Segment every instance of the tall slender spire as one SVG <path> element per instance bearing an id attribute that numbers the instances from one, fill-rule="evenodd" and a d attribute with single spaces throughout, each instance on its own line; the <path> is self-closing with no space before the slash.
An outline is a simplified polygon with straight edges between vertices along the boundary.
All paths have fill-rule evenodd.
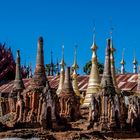
<path id="1" fill-rule="evenodd" d="M 38 48 L 37 53 L 36 66 L 34 74 L 31 82 L 31 86 L 34 87 L 40 87 L 44 86 L 42 87 L 46 86 L 46 80 L 47 80 L 45 72 L 44 61 L 43 45 L 43 38 L 41 37 L 39 37 L 38 42 Z"/>
<path id="2" fill-rule="evenodd" d="M 135 52 L 134 53 L 133 67 L 133 73 L 135 73 L 136 75 L 137 71 L 137 65 L 138 61 L 137 63 Z"/>
<path id="3" fill-rule="evenodd" d="M 77 63 L 76 56 L 76 50 L 77 46 L 75 46 L 74 59 L 74 64 L 72 66 L 73 71 L 72 78 L 73 79 L 72 82 L 73 88 L 77 96 L 80 96 L 80 92 L 78 87 L 77 76 L 77 70 L 79 67 Z"/>
<path id="4" fill-rule="evenodd" d="M 115 102 L 114 99 L 117 98 L 117 94 L 115 90 L 115 88 L 113 82 L 111 71 L 111 61 L 110 57 L 111 49 L 111 39 L 107 39 L 107 44 L 106 53 L 105 57 L 104 70 L 101 82 L 102 91 L 101 89 L 100 95 L 102 96 L 101 103 L 101 114 L 100 118 L 101 130 L 108 129 L 112 128 L 116 126 L 115 117 L 115 104 L 114 106 Z"/>
<path id="5" fill-rule="evenodd" d="M 29 78 L 32 78 L 32 65 L 30 61 L 29 68 Z"/>
<path id="6" fill-rule="evenodd" d="M 59 66 L 58 59 L 57 57 L 56 68 L 56 76 L 60 75 L 59 74 Z"/>
<path id="7" fill-rule="evenodd" d="M 21 91 L 25 88 L 22 80 L 21 70 L 20 65 L 20 52 L 21 51 L 17 50 L 16 63 L 16 72 L 15 79 L 14 83 L 13 90 L 17 90 Z"/>
<path id="8" fill-rule="evenodd" d="M 114 87 L 115 85 L 115 89 L 117 93 L 119 92 L 118 85 L 116 79 L 115 65 L 114 53 L 116 50 L 113 46 L 113 41 L 112 36 L 113 30 L 111 27 L 110 38 L 111 38 L 110 41 L 110 49 L 111 49 L 110 53 L 111 67 L 111 71 Z"/>
<path id="9" fill-rule="evenodd" d="M 64 76 L 65 70 L 64 69 L 65 65 L 64 56 L 64 44 L 62 47 L 62 59 L 60 63 L 61 68 L 60 73 L 59 85 L 58 86 L 57 93 L 58 95 L 61 91 L 64 83 L 65 74 Z"/>
<path id="10" fill-rule="evenodd" d="M 76 53 L 77 45 L 75 46 L 74 59 L 74 64 L 72 66 L 73 70 L 75 70 L 76 71 L 79 67 L 77 63 L 77 58 Z"/>
<path id="11" fill-rule="evenodd" d="M 124 64 L 125 66 L 124 53 L 124 48 L 122 54 L 122 59 L 120 63 L 121 65 L 121 74 L 124 74 L 125 73 L 125 69 Z"/>
<path id="12" fill-rule="evenodd" d="M 106 54 L 105 59 L 104 70 L 101 82 L 101 86 L 102 88 L 106 88 L 106 87 L 110 89 L 110 90 L 114 92 L 111 92 L 111 94 L 115 94 L 115 88 L 113 84 L 113 81 L 111 71 L 111 62 L 110 57 L 111 47 L 110 49 L 111 44 L 110 46 L 111 40 L 109 39 L 107 39 L 107 43 Z"/>
<path id="13" fill-rule="evenodd" d="M 64 45 L 62 45 L 62 59 L 60 63 L 60 65 L 63 69 L 65 65 L 64 56 Z"/>
<path id="14" fill-rule="evenodd" d="M 85 98 L 83 106 L 89 106 L 90 103 L 92 98 L 92 94 L 98 93 L 100 90 L 100 80 L 98 66 L 98 62 L 96 53 L 97 49 L 97 46 L 95 40 L 95 29 L 94 27 L 93 42 L 93 43 L 91 47 L 92 53 L 92 58 L 91 62 L 92 60 L 92 65 L 90 74 L 89 78 L 88 85 Z"/>

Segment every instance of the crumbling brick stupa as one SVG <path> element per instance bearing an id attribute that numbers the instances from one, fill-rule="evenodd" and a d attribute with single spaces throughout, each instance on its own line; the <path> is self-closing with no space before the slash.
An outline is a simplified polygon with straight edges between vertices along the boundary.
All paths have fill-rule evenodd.
<path id="1" fill-rule="evenodd" d="M 60 115 L 61 117 L 66 119 L 67 121 L 71 121 L 78 120 L 80 116 L 80 97 L 76 95 L 76 94 L 73 89 L 71 81 L 70 72 L 70 68 L 69 66 L 66 70 L 65 74 L 65 78 L 63 86 L 61 91 L 59 95 L 60 105 Z"/>
<path id="2" fill-rule="evenodd" d="M 15 83 L 16 87 L 20 87 L 21 88 L 17 88 L 17 93 L 15 96 L 14 100 L 16 100 L 16 104 L 15 101 L 13 104 L 17 105 L 15 106 L 17 107 L 13 109 L 15 110 L 10 110 L 11 112 L 15 112 L 15 117 L 13 121 L 15 124 L 19 123 L 28 124 L 26 125 L 33 127 L 31 126 L 37 127 L 41 126 L 44 128 L 52 128 L 57 124 L 56 121 L 56 116 L 58 115 L 56 110 L 57 100 L 58 102 L 57 97 L 53 89 L 51 89 L 48 81 L 46 77 L 44 63 L 43 44 L 43 39 L 41 36 L 38 41 L 38 48 L 37 53 L 36 66 L 34 74 L 32 79 L 30 79 L 30 86 L 29 84 L 28 88 L 24 89 L 23 83 L 20 74 L 20 66 L 15 68 L 17 68 L 16 78 Z M 16 65 L 20 64 L 18 60 Z M 21 79 L 19 80 L 17 82 L 17 79 Z M 9 102 L 10 103 L 11 105 L 11 102 Z"/>
<path id="3" fill-rule="evenodd" d="M 120 107 L 119 98 L 115 90 L 115 88 L 113 84 L 113 79 L 111 73 L 111 67 L 110 54 L 111 50 L 110 45 L 110 40 L 111 39 L 107 40 L 107 44 L 105 60 L 104 70 L 101 83 L 101 87 L 102 87 L 101 91 L 96 93 L 94 97 L 94 94 L 92 97 L 91 108 L 91 119 L 93 123 L 94 127 L 100 126 L 99 127 L 98 129 L 105 130 L 110 130 L 116 127 L 118 127 L 119 124 L 120 126 L 119 122 L 118 122 L 122 115 L 120 112 L 121 108 Z"/>
<path id="4" fill-rule="evenodd" d="M 107 43 L 105 59 L 104 70 L 102 77 L 101 84 L 101 91 L 92 94 L 92 96 L 89 108 L 89 120 L 90 124 L 87 128 L 93 128 L 93 130 L 104 131 L 110 131 L 119 130 L 123 131 L 132 129 L 130 128 L 135 128 L 132 130 L 138 130 L 139 126 L 138 125 L 140 122 L 139 108 L 140 104 L 139 103 L 139 98 L 140 100 L 139 94 L 134 96 L 134 95 L 128 97 L 129 101 L 128 100 L 127 104 L 125 98 L 127 97 L 123 94 L 124 93 L 119 91 L 116 85 L 116 80 L 114 76 L 115 75 L 113 70 L 116 68 L 114 68 L 115 66 L 111 64 L 114 63 L 113 55 L 112 40 L 108 38 Z"/>

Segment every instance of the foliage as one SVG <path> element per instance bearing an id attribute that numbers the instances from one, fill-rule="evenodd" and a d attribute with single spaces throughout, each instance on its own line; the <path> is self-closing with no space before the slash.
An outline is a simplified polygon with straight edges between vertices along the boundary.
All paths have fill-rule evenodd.
<path id="1" fill-rule="evenodd" d="M 45 66 L 45 70 L 47 74 L 48 76 L 50 72 L 50 70 L 51 64 L 46 64 Z"/>
<path id="2" fill-rule="evenodd" d="M 49 76 L 49 75 L 53 75 L 51 73 L 52 70 L 54 75 L 55 73 L 56 75 L 56 65 L 52 64 L 46 64 L 45 67 L 46 74 Z"/>
<path id="3" fill-rule="evenodd" d="M 0 43 L 0 79 L 1 83 L 2 81 L 13 80 L 14 80 L 15 76 L 15 63 L 11 49 L 11 48 L 6 45 L 6 43 Z"/>
<path id="4" fill-rule="evenodd" d="M 84 73 L 88 75 L 90 74 L 92 64 L 91 60 L 87 62 L 83 68 Z M 104 66 L 102 63 L 98 62 L 97 65 L 98 65 L 99 73 L 100 74 L 104 73 L 103 72 Z"/>

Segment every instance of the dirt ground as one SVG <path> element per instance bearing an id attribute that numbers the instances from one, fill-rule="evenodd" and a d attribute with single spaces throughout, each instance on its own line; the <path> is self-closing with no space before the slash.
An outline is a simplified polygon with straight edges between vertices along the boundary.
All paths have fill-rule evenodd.
<path id="1" fill-rule="evenodd" d="M 75 140 L 120 140 L 139 140 L 140 138 L 140 134 L 136 133 L 131 133 L 130 135 L 130 132 L 123 133 L 119 132 L 114 133 L 110 132 L 111 133 L 106 133 L 94 132 L 90 130 L 91 131 L 75 131 L 57 132 L 47 131 L 43 131 L 39 129 L 19 129 L 17 130 L 10 130 L 5 132 L 1 132 L 0 134 L 0 138 L 4 138 L 19 137 L 24 139 L 28 139 L 33 138 L 33 137 L 38 138 L 42 140 Z"/>
<path id="2" fill-rule="evenodd" d="M 140 140 L 140 133 L 134 133 L 129 131 L 123 132 L 119 131 L 115 132 L 105 132 L 93 131 L 93 129 L 87 130 L 88 122 L 88 111 L 86 110 L 81 110 L 82 117 L 83 118 L 75 122 L 70 123 L 71 127 L 70 129 L 61 131 L 59 129 L 54 131 L 46 130 L 42 130 L 41 128 L 31 129 L 20 129 L 11 130 L 0 132 L 0 138 L 13 138 L 13 137 L 26 139 L 30 139 L 34 137 L 34 138 L 38 138 L 42 140 L 80 140 Z"/>

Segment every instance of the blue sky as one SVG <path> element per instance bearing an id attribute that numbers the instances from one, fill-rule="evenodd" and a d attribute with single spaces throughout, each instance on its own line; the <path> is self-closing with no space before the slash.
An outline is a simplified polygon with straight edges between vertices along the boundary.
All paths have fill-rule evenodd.
<path id="1" fill-rule="evenodd" d="M 132 73 L 132 62 L 134 53 L 134 49 L 136 52 L 136 56 L 139 62 L 140 60 L 140 18 L 140 0 L 0 0 L 0 42 L 6 42 L 8 46 L 11 46 L 13 52 L 15 57 L 16 50 L 20 48 L 22 64 L 31 62 L 34 70 L 36 60 L 37 40 L 39 36 L 43 36 L 44 40 L 44 49 L 45 63 L 50 63 L 50 53 L 52 49 L 54 62 L 56 62 L 56 55 L 60 62 L 61 56 L 61 47 L 64 43 L 65 49 L 65 60 L 67 65 L 73 65 L 73 57 L 74 47 L 76 43 L 78 45 L 77 54 L 77 60 L 80 67 L 79 73 L 82 73 L 84 64 L 91 59 L 91 52 L 90 48 L 92 44 L 94 21 L 96 28 L 96 42 L 98 46 L 98 55 L 99 61 L 104 63 L 104 57 L 106 44 L 106 40 L 110 35 L 110 30 L 111 24 L 110 19 L 112 19 L 112 25 L 114 29 L 113 34 L 114 46 L 116 49 L 115 59 L 116 61 L 116 67 L 120 68 L 120 63 L 123 47 L 125 50 L 126 70 Z"/>

